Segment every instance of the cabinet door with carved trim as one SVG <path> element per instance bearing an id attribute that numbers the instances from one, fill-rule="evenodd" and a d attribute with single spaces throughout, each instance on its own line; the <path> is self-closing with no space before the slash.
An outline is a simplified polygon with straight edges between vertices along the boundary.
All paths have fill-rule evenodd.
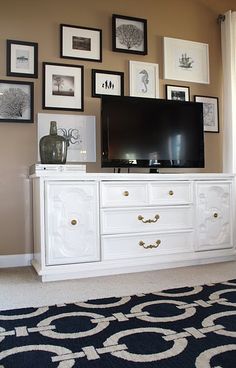
<path id="1" fill-rule="evenodd" d="M 48 181 L 45 185 L 45 231 L 46 253 L 46 265 L 55 265 L 76 263 L 98 261 L 100 257 L 99 246 L 99 234 L 98 226 L 99 222 L 98 213 L 98 183 L 91 181 L 85 181 L 81 182 L 73 181 L 69 182 L 57 181 Z"/>
<path id="2" fill-rule="evenodd" d="M 233 207 L 232 198 L 232 193 L 231 182 L 210 182 L 200 182 L 196 183 L 196 250 L 200 251 L 216 249 L 232 248 L 233 244 L 232 233 L 232 226 L 233 216 L 232 205 Z"/>

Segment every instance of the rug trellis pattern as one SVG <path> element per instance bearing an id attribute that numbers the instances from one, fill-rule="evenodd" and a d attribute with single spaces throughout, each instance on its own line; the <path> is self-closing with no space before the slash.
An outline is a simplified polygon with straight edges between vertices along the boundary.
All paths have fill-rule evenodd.
<path id="1" fill-rule="evenodd" d="M 236 279 L 226 282 L 201 286 L 180 288 L 153 293 L 136 295 L 119 298 L 109 298 L 47 307 L 18 309 L 0 312 L 0 368 L 73 368 L 145 368 L 236 368 Z"/>

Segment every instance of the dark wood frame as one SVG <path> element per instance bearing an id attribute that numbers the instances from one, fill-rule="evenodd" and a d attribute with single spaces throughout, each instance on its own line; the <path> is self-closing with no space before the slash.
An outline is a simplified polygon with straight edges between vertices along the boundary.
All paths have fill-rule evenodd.
<path id="1" fill-rule="evenodd" d="M 187 90 L 188 98 L 189 99 L 183 101 L 190 101 L 190 87 L 186 86 L 174 85 L 167 85 L 166 83 L 165 87 L 166 91 L 166 99 L 173 100 L 179 100 L 177 99 L 172 99 L 168 98 L 168 89 L 173 87 L 178 88 L 183 88 Z"/>
<path id="2" fill-rule="evenodd" d="M 12 88 L 12 85 L 26 85 L 29 87 L 30 101 L 30 116 L 28 119 L 14 118 L 1 118 L 0 116 L 0 122 L 19 123 L 33 123 L 34 117 L 34 83 L 32 82 L 19 81 L 5 80 L 0 80 L 0 90 L 1 88 L 1 84 L 9 84 L 9 89 Z M 1 97 L 0 95 L 0 99 L 1 101 Z M 12 103 L 11 101 L 11 105 L 12 107 Z M 1 111 L 0 113 L 1 115 Z"/>
<path id="3" fill-rule="evenodd" d="M 43 62 L 42 67 L 43 65 L 43 80 L 42 101 L 42 107 L 43 109 L 56 110 L 77 111 L 84 111 L 84 66 L 80 65 L 75 65 L 63 64 L 55 63 Z M 80 69 L 81 73 L 81 87 L 79 92 L 81 97 L 80 96 L 81 107 L 78 108 L 74 107 L 65 107 L 57 105 L 54 106 L 48 105 L 49 101 L 48 102 L 46 97 L 47 75 L 47 67 L 54 66 L 55 68 L 55 74 L 56 72 L 56 67 L 63 68 L 73 68 Z M 72 96 L 64 96 L 62 101 L 65 101 L 66 97 L 72 98 L 70 97 Z"/>
<path id="4" fill-rule="evenodd" d="M 147 54 L 147 20 L 145 19 L 120 15 L 114 14 L 112 16 L 112 49 L 113 51 L 136 54 L 145 55 Z M 143 50 L 139 50 L 131 49 L 133 50 L 117 47 L 116 34 L 116 25 L 117 19 L 120 19 L 125 21 L 138 22 L 142 23 L 143 27 L 144 40 L 143 41 Z"/>
<path id="5" fill-rule="evenodd" d="M 100 97 L 103 95 L 122 96 L 124 95 L 124 74 L 125 73 L 116 71 L 104 70 L 92 69 L 92 97 Z M 96 78 L 97 74 L 108 74 L 113 75 L 120 76 L 120 92 L 119 94 L 115 94 L 105 93 L 100 94 L 96 92 Z"/>
<path id="6" fill-rule="evenodd" d="M 30 78 L 38 78 L 38 43 L 24 41 L 12 40 L 7 40 L 6 47 L 6 56 L 7 76 L 23 77 Z M 33 55 L 34 53 L 34 59 L 33 61 L 34 69 L 33 73 L 28 73 L 12 71 L 11 68 L 12 50 L 12 46 L 14 45 L 21 45 L 26 47 L 32 47 L 34 50 Z"/>
<path id="7" fill-rule="evenodd" d="M 215 100 L 216 104 L 216 108 L 217 110 L 215 116 L 217 120 L 215 124 L 216 128 L 216 130 L 210 130 L 206 128 L 208 126 L 204 124 L 204 132 L 215 133 L 219 133 L 219 98 L 215 96 L 208 96 L 198 95 L 194 95 L 194 101 L 196 102 L 200 102 L 204 104 L 204 99 L 211 99 Z M 204 113 L 203 115 L 203 120 L 204 118 Z M 197 99 L 200 98 L 200 100 Z M 203 101 L 200 101 L 201 100 Z"/>
<path id="8" fill-rule="evenodd" d="M 63 58 L 76 59 L 92 61 L 102 62 L 102 30 L 100 29 L 84 27 L 72 25 L 65 24 L 61 24 L 60 27 L 60 57 Z M 79 55 L 76 55 L 76 51 L 74 51 L 75 55 L 69 55 L 65 53 L 64 48 L 64 32 L 66 31 L 66 27 L 71 29 L 73 28 L 78 31 L 79 30 L 86 31 L 97 32 L 99 37 L 99 46 L 98 44 L 99 53 L 98 57 L 87 57 L 83 56 L 83 52 L 78 50 L 77 54 Z"/>

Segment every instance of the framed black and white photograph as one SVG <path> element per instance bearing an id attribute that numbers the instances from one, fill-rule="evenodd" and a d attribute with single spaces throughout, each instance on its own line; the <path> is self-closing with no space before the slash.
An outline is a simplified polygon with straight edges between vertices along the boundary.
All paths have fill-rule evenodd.
<path id="1" fill-rule="evenodd" d="M 37 43 L 21 41 L 13 40 L 7 40 L 7 48 L 6 52 L 7 58 L 7 76 L 11 76 L 33 78 L 38 78 L 38 45 Z"/>
<path id="2" fill-rule="evenodd" d="M 190 87 L 171 85 L 166 85 L 166 99 L 171 100 L 186 101 L 190 101 Z"/>
<path id="3" fill-rule="evenodd" d="M 206 132 L 211 132 L 218 133 L 219 131 L 219 110 L 218 97 L 205 96 L 195 95 L 194 97 L 194 101 L 197 102 L 203 103 L 203 110 L 204 130 Z"/>
<path id="4" fill-rule="evenodd" d="M 125 16 L 114 14 L 112 16 L 112 50 L 114 51 L 130 53 L 145 55 L 147 54 L 147 20 L 139 18 Z"/>
<path id="5" fill-rule="evenodd" d="M 154 63 L 141 62 L 137 61 L 129 61 L 129 69 L 130 91 L 130 96 L 140 97 L 155 98 L 159 98 L 159 65 Z"/>
<path id="6" fill-rule="evenodd" d="M 208 44 L 173 38 L 164 37 L 164 78 L 172 80 L 179 80 L 198 83 L 208 84 L 210 83 L 209 70 L 209 49 Z"/>
<path id="7" fill-rule="evenodd" d="M 43 63 L 43 108 L 46 109 L 74 110 L 83 111 L 84 105 L 84 98 L 83 94 L 84 84 L 83 80 L 84 78 L 84 67 L 75 65 L 60 64 L 48 63 Z"/>
<path id="8" fill-rule="evenodd" d="M 66 58 L 87 60 L 102 62 L 102 30 L 98 29 L 70 25 L 60 24 L 61 46 L 61 57 Z"/>
<path id="9" fill-rule="evenodd" d="M 4 80 L 0 80 L 0 122 L 6 122 L 29 123 L 33 123 L 34 113 L 34 84 L 31 82 L 24 82 Z"/>
<path id="10" fill-rule="evenodd" d="M 124 73 L 122 72 L 112 71 L 102 70 L 92 69 L 92 96 L 95 97 L 101 97 L 101 95 L 106 95 L 123 96 L 124 94 Z"/>

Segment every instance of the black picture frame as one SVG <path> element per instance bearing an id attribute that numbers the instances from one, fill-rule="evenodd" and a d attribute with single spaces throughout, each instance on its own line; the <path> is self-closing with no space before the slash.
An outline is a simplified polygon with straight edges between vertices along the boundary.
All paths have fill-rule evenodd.
<path id="1" fill-rule="evenodd" d="M 102 62 L 102 30 L 100 29 L 84 27 L 72 25 L 64 24 L 60 24 L 60 57 L 63 58 L 76 59 L 92 61 Z"/>
<path id="2" fill-rule="evenodd" d="M 32 42 L 23 41 L 15 40 L 6 40 L 6 55 L 7 57 L 6 62 L 7 70 L 6 72 L 7 76 L 21 77 L 32 78 L 38 78 L 38 43 Z"/>
<path id="3" fill-rule="evenodd" d="M 34 117 L 34 83 L 32 82 L 19 81 L 5 80 L 0 80 L 0 122 L 19 123 L 33 123 Z"/>
<path id="4" fill-rule="evenodd" d="M 100 97 L 103 95 L 124 96 L 124 73 L 122 72 L 116 71 L 104 70 L 92 69 L 92 97 Z M 109 80 L 107 79 L 110 78 Z"/>
<path id="5" fill-rule="evenodd" d="M 217 133 L 219 133 L 219 101 L 218 97 L 212 96 L 211 96 L 194 95 L 194 100 L 195 102 L 199 102 L 203 104 L 203 112 L 204 128 L 204 132 Z"/>
<path id="6" fill-rule="evenodd" d="M 167 85 L 165 86 L 166 90 L 166 99 L 169 100 L 186 101 L 190 101 L 190 87 L 186 86 L 174 85 Z"/>
<path id="7" fill-rule="evenodd" d="M 118 52 L 130 53 L 143 55 L 147 55 L 147 20 L 145 19 L 114 14 L 112 16 L 112 50 Z M 127 37 L 127 33 L 130 33 L 130 38 Z M 130 30 L 132 30 L 132 36 Z"/>
<path id="8" fill-rule="evenodd" d="M 43 62 L 43 99 L 42 97 L 43 104 L 42 108 L 46 109 L 76 111 L 84 111 L 84 66 L 80 65 L 74 65 L 55 63 Z"/>

